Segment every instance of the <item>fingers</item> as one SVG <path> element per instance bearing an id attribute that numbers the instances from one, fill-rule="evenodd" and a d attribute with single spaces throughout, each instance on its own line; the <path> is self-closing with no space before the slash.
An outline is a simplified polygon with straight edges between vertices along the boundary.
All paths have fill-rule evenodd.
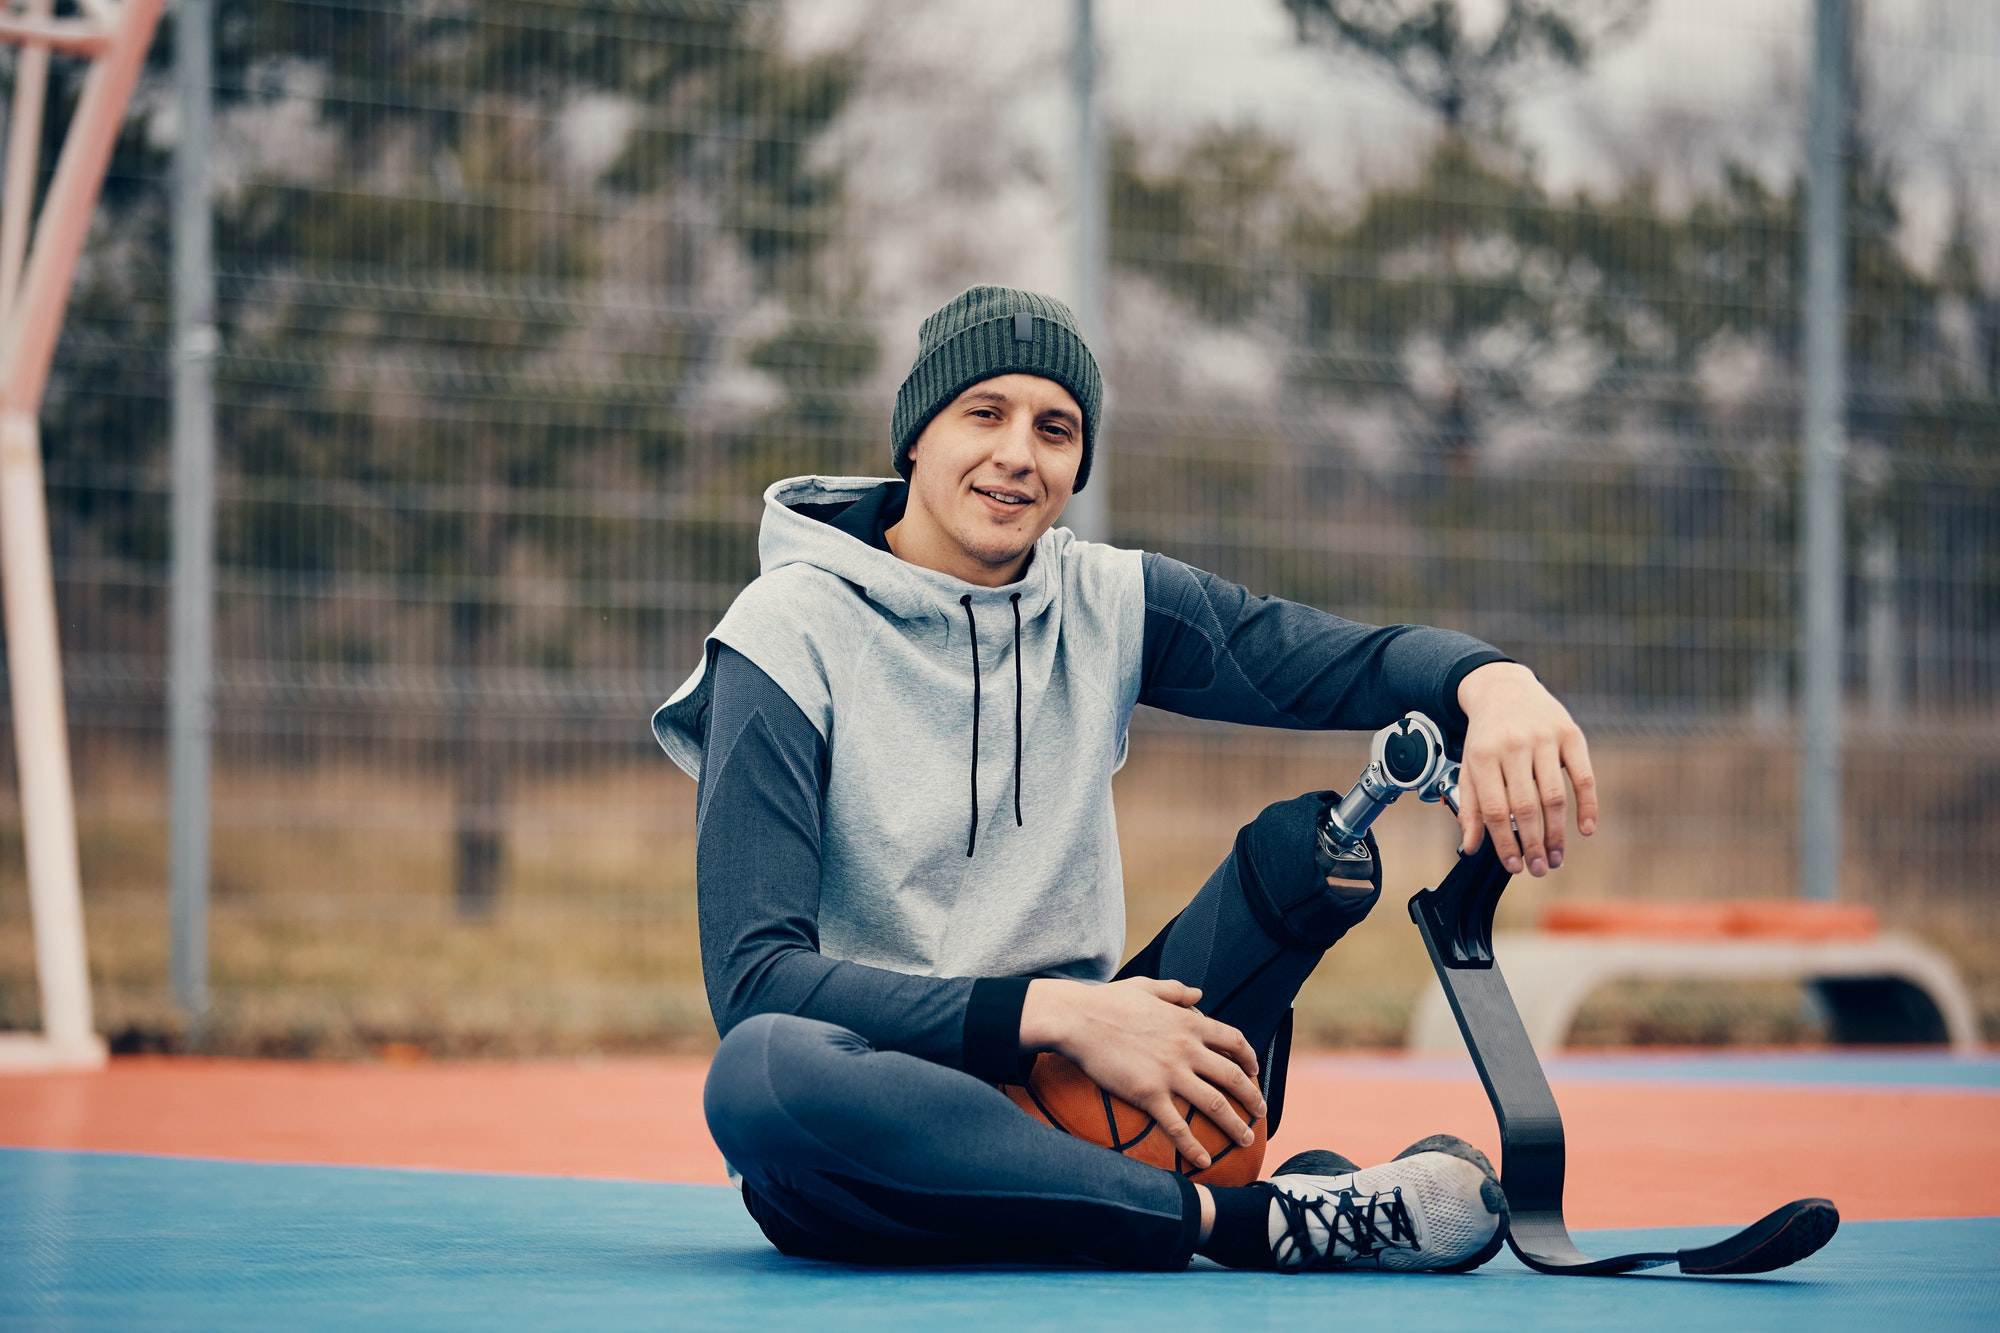
<path id="1" fill-rule="evenodd" d="M 1187 1120 L 1199 1114 L 1235 1142 L 1246 1145 L 1254 1141 L 1252 1125 L 1266 1114 L 1266 1102 L 1256 1080 L 1258 1068 L 1256 1053 L 1242 1032 L 1229 1024 L 1202 1017 L 1198 1034 L 1203 1044 L 1185 1052 L 1168 1071 L 1168 1086 L 1135 1103 L 1150 1114 L 1183 1158 L 1202 1168 L 1212 1162 Z M 1170 999 L 1169 989 L 1199 995 L 1199 989 L 1165 981 L 1155 991 Z M 1173 1099 L 1184 1098 L 1188 1109 L 1183 1115 Z"/>
<path id="2" fill-rule="evenodd" d="M 1490 756 L 1483 756 L 1477 763 L 1477 810 L 1486 834 L 1491 837 L 1494 852 L 1510 872 L 1517 873 L 1521 870 L 1520 847 L 1513 825 L 1513 812 L 1509 803 L 1508 790 L 1499 761 Z"/>
<path id="3" fill-rule="evenodd" d="M 1576 795 L 1578 830 L 1586 836 L 1594 834 L 1598 815 L 1598 801 L 1597 784 L 1590 761 L 1586 740 L 1580 729 L 1572 728 L 1563 741 L 1561 755 Z"/>
<path id="4" fill-rule="evenodd" d="M 1492 835 L 1495 854 L 1510 873 L 1544 874 L 1562 864 L 1565 853 L 1569 802 L 1562 777 L 1566 770 L 1575 793 L 1577 830 L 1587 836 L 1595 832 L 1599 811 L 1597 785 L 1583 733 L 1571 722 L 1533 745 L 1517 740 L 1479 754 L 1469 750 L 1461 767 L 1459 789 L 1460 854 L 1476 853 L 1485 834 Z"/>
<path id="5" fill-rule="evenodd" d="M 1238 1144 L 1249 1144 L 1253 1136 L 1249 1125 L 1218 1087 L 1202 1078 L 1190 1073 L 1176 1087 L 1176 1093 L 1187 1100 L 1191 1114 L 1197 1114 L 1210 1121 L 1228 1138 Z M 1231 1073 L 1240 1078 L 1240 1070 L 1216 1057 L 1213 1066 L 1226 1079 Z M 1191 1129 L 1188 1136 L 1193 1139 Z"/>
<path id="6" fill-rule="evenodd" d="M 1141 1106 L 1154 1120 L 1183 1158 L 1194 1163 L 1198 1167 L 1205 1167 L 1211 1164 L 1211 1156 L 1200 1144 L 1186 1120 L 1182 1118 L 1175 1106 L 1171 1095 L 1161 1093 Z"/>
<path id="7" fill-rule="evenodd" d="M 1458 819 L 1461 830 L 1459 850 L 1462 855 L 1470 855 L 1478 850 L 1484 838 L 1484 828 L 1478 803 L 1478 789 L 1476 776 L 1468 766 L 1462 766 L 1458 786 Z"/>
<path id="8" fill-rule="evenodd" d="M 1198 1003 L 1202 993 L 1200 989 L 1175 980 L 1146 978 L 1151 990 L 1159 997 L 1177 1005 L 1192 1007 Z"/>
<path id="9" fill-rule="evenodd" d="M 1259 1066 L 1255 1051 L 1241 1031 L 1229 1024 L 1216 1020 L 1209 1020 L 1203 1034 L 1203 1039 L 1207 1047 L 1234 1062 L 1237 1067 L 1252 1080 L 1257 1079 Z"/>
<path id="10" fill-rule="evenodd" d="M 1562 776 L 1566 770 L 1576 798 L 1576 827 L 1585 837 L 1595 833 L 1599 810 L 1596 783 L 1583 734 L 1565 708 L 1529 673 L 1502 672 L 1496 664 L 1490 674 L 1483 668 L 1466 678 L 1465 689 L 1476 676 L 1486 678 L 1473 699 L 1464 700 L 1468 721 L 1459 774 L 1460 854 L 1476 853 L 1484 835 L 1491 835 L 1494 853 L 1510 874 L 1527 870 L 1538 877 L 1563 864 L 1569 810 Z"/>
<path id="11" fill-rule="evenodd" d="M 1506 805 L 1515 823 L 1520 849 L 1520 860 L 1508 862 L 1510 872 L 1519 873 L 1524 867 L 1537 876 L 1547 873 L 1544 840 L 1544 821 L 1534 778 L 1532 755 L 1524 748 L 1509 753 L 1501 765 L 1508 787 Z"/>
<path id="12" fill-rule="evenodd" d="M 1264 1099 L 1255 1081 L 1246 1075 L 1240 1067 L 1219 1054 L 1211 1052 L 1201 1059 L 1198 1071 L 1208 1084 L 1228 1095 L 1247 1113 L 1247 1119 L 1231 1106 L 1229 1123 L 1217 1119 L 1217 1124 L 1238 1141 L 1245 1142 L 1249 1127 L 1264 1116 Z"/>
<path id="13" fill-rule="evenodd" d="M 1567 797 L 1557 745 L 1551 740 L 1537 748 L 1534 764 L 1534 774 L 1544 827 L 1543 838 L 1548 866 L 1552 869 L 1562 865 L 1566 832 Z"/>

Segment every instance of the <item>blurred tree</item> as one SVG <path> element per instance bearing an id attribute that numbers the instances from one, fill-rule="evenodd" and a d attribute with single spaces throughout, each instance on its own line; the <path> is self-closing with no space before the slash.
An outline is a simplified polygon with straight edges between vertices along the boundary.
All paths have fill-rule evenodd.
<path id="1" fill-rule="evenodd" d="M 1412 174 L 1339 207 L 1306 177 L 1284 139 L 1250 127 L 1214 126 L 1173 155 L 1147 164 L 1128 138 L 1113 151 L 1113 263 L 1171 293 L 1206 325 L 1241 328 L 1261 337 L 1281 370 L 1277 419 L 1356 420 L 1397 425 L 1400 460 L 1378 476 L 1348 469 L 1335 491 L 1313 495 L 1329 526 L 1362 512 L 1400 515 L 1424 534 L 1404 585 L 1388 568 L 1359 586 L 1351 569 L 1308 571 L 1289 590 L 1310 600 L 1339 590 L 1373 604 L 1509 608 L 1511 632 L 1533 645 L 1538 666 L 1588 697 L 1691 711 L 1736 706 L 1783 684 L 1792 654 L 1790 549 L 1798 344 L 1800 186 L 1775 187 L 1733 162 L 1673 207 L 1645 169 L 1606 189 L 1553 194 L 1537 181 L 1532 162 L 1495 136 L 1481 150 L 1446 135 Z M 1907 445 L 1981 420 L 1963 398 L 1989 353 L 1991 308 L 1960 294 L 1955 316 L 1897 244 L 1895 177 L 1862 143 L 1854 160 L 1853 330 L 1856 440 Z M 1289 512 L 1281 499 L 1242 494 L 1241 455 L 1209 462 L 1189 446 L 1201 494 L 1235 497 L 1243 512 Z M 1577 606 L 1615 609 L 1620 643 L 1575 632 Z M 1965 241 L 1939 266 L 1960 293 L 1982 290 Z M 1261 453 L 1264 483 L 1281 486 L 1307 463 L 1276 464 L 1304 446 Z M 1473 469 L 1466 431 L 1507 450 L 1507 464 Z M 1121 506 L 1175 481 L 1133 468 Z M 1231 422 L 1251 453 L 1261 420 Z M 1468 406 L 1456 413 L 1444 385 L 1463 383 Z M 1202 427 L 1193 404 L 1178 414 L 1192 433 Z"/>
<path id="2" fill-rule="evenodd" d="M 1487 402 L 1475 348 L 1491 330 L 1484 318 L 1498 312 L 1484 273 L 1464 271 L 1470 255 L 1480 253 L 1476 238 L 1462 234 L 1462 226 L 1478 227 L 1483 211 L 1509 206 L 1485 157 L 1517 155 L 1507 133 L 1508 98 L 1534 80 L 1579 73 L 1602 47 L 1637 30 L 1651 0 L 1505 0 L 1484 35 L 1476 32 L 1459 0 L 1281 0 L 1295 21 L 1298 39 L 1383 73 L 1439 123 L 1444 140 L 1427 165 L 1421 196 L 1397 205 L 1396 214 L 1423 217 L 1431 258 L 1428 293 L 1442 308 L 1429 330 L 1438 340 L 1433 390 L 1413 400 L 1427 404 L 1429 420 L 1420 438 L 1457 468 L 1466 465 L 1477 450 Z M 1519 161 L 1496 169 L 1526 178 Z"/>
<path id="3" fill-rule="evenodd" d="M 785 53 L 778 0 L 676 4 L 621 0 L 584 10 L 543 0 L 428 0 L 401 6 L 224 2 L 217 15 L 217 256 L 225 589 L 217 620 L 222 670 L 258 664 L 233 690 L 232 720 L 263 706 L 300 745 L 341 733 L 282 721 L 308 705 L 369 710 L 380 689 L 431 694 L 448 723 L 438 742 L 456 787 L 454 899 L 467 917 L 491 912 L 503 872 L 506 772 L 548 748 L 521 745 L 521 727 L 553 704 L 536 686 L 549 670 L 651 670 L 686 638 L 658 591 L 725 556 L 748 577 L 756 567 L 741 511 L 767 480 L 755 431 L 841 428 L 842 390 L 874 364 L 866 335 L 827 336 L 831 310 L 853 299 L 855 259 L 839 250 L 844 163 L 815 149 L 852 89 L 853 63 L 843 51 L 796 58 Z M 117 325 L 120 344 L 66 348 L 52 405 L 51 445 L 73 459 L 130 445 L 98 388 L 139 377 L 132 399 L 165 397 L 158 359 L 129 357 L 134 313 L 158 336 L 165 324 L 163 156 L 159 92 L 139 97 L 101 225 L 145 237 L 138 279 L 100 253 L 79 296 L 82 334 Z M 159 526 L 125 518 L 113 537 L 100 489 L 67 493 L 77 541 L 117 541 L 130 555 L 163 556 Z M 762 373 L 766 401 L 753 415 L 715 397 L 719 382 Z M 118 171 L 144 172 L 143 199 L 118 197 Z M 169 80 L 171 50 L 155 53 L 151 87 Z M 140 436 L 164 445 L 163 419 Z M 165 449 L 147 464 L 158 486 Z"/>
<path id="4" fill-rule="evenodd" d="M 1504 122 L 1507 98 L 1531 81 L 1551 74 L 1579 72 L 1602 47 L 1637 30 L 1652 0 L 1505 0 L 1484 35 L 1476 32 L 1459 0 L 1280 0 L 1294 20 L 1299 41 L 1323 44 L 1383 73 L 1437 118 L 1448 133 L 1456 137 L 1470 129 L 1496 129 Z"/>

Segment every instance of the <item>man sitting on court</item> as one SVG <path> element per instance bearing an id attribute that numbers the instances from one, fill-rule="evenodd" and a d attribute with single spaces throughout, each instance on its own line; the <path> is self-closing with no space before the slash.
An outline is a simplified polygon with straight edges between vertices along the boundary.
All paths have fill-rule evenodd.
<path id="1" fill-rule="evenodd" d="M 960 294 L 927 319 L 892 417 L 893 480 L 803 476 L 765 492 L 759 574 L 706 639 L 702 663 L 653 719 L 657 739 L 697 783 L 697 873 L 703 974 L 722 1041 L 705 1086 L 706 1121 L 764 1234 L 786 1254 L 875 1262 L 1082 1258 L 1128 1268 L 1183 1268 L 1195 1251 L 1237 1268 L 1466 1269 L 1498 1252 L 1506 1217 L 1503 1195 L 1483 1154 L 1439 1134 L 1366 1171 L 1327 1150 L 1299 1154 L 1264 1182 L 1213 1188 L 1064 1133 L 1022 1112 L 995 1084 L 1023 1082 L 1037 1051 L 1061 1052 L 1106 1091 L 1151 1114 L 1189 1162 L 1209 1164 L 1175 1097 L 1244 1144 L 1253 1132 L 1223 1096 L 1262 1118 L 1287 1054 L 1291 1001 L 1320 958 L 1378 899 L 1381 883 L 1329 880 L 1313 858 L 1319 791 L 1269 805 L 1249 823 L 1183 911 L 1114 978 L 1126 927 L 1111 783 L 1138 703 L 1203 718 L 1296 729 L 1374 729 L 1420 708 L 1463 747 L 1461 846 L 1490 835 L 1509 869 L 1542 875 L 1563 861 L 1566 769 L 1586 835 L 1598 813 L 1583 733 L 1530 671 L 1479 640 L 1435 627 L 1372 627 L 1244 589 L 1165 555 L 1082 541 L 1054 521 L 1087 480 L 1100 423 L 1100 373 L 1066 305 L 1037 293 L 982 285 Z"/>

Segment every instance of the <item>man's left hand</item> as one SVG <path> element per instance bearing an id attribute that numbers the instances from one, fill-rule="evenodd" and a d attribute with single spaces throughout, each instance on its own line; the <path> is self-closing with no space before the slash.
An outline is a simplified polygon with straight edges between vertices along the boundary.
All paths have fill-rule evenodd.
<path id="1" fill-rule="evenodd" d="M 1564 706 L 1549 693 L 1527 667 L 1513 663 L 1491 663 L 1469 672 L 1459 684 L 1458 700 L 1468 719 L 1459 782 L 1461 853 L 1476 852 L 1484 835 L 1491 834 L 1497 855 L 1511 874 L 1526 870 L 1538 877 L 1563 864 L 1567 797 L 1563 775 L 1566 769 L 1576 797 L 1577 828 L 1586 836 L 1594 834 L 1598 816 L 1597 789 L 1584 736 Z"/>

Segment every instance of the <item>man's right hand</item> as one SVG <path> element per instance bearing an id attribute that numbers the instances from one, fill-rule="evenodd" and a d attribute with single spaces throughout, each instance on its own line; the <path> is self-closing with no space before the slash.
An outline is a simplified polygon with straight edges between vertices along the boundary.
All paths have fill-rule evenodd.
<path id="1" fill-rule="evenodd" d="M 1197 1011 L 1201 991 L 1178 981 L 1133 977 L 1102 984 L 1043 977 L 1030 982 L 1022 1012 L 1021 1038 L 1024 1049 L 1057 1051 L 1071 1060 L 1102 1089 L 1151 1115 L 1185 1158 L 1204 1168 L 1211 1159 L 1173 1103 L 1177 1096 L 1246 1147 L 1254 1139 L 1250 1128 L 1223 1094 L 1227 1093 L 1260 1120 L 1267 1110 L 1257 1084 L 1257 1056 L 1240 1030 Z"/>

